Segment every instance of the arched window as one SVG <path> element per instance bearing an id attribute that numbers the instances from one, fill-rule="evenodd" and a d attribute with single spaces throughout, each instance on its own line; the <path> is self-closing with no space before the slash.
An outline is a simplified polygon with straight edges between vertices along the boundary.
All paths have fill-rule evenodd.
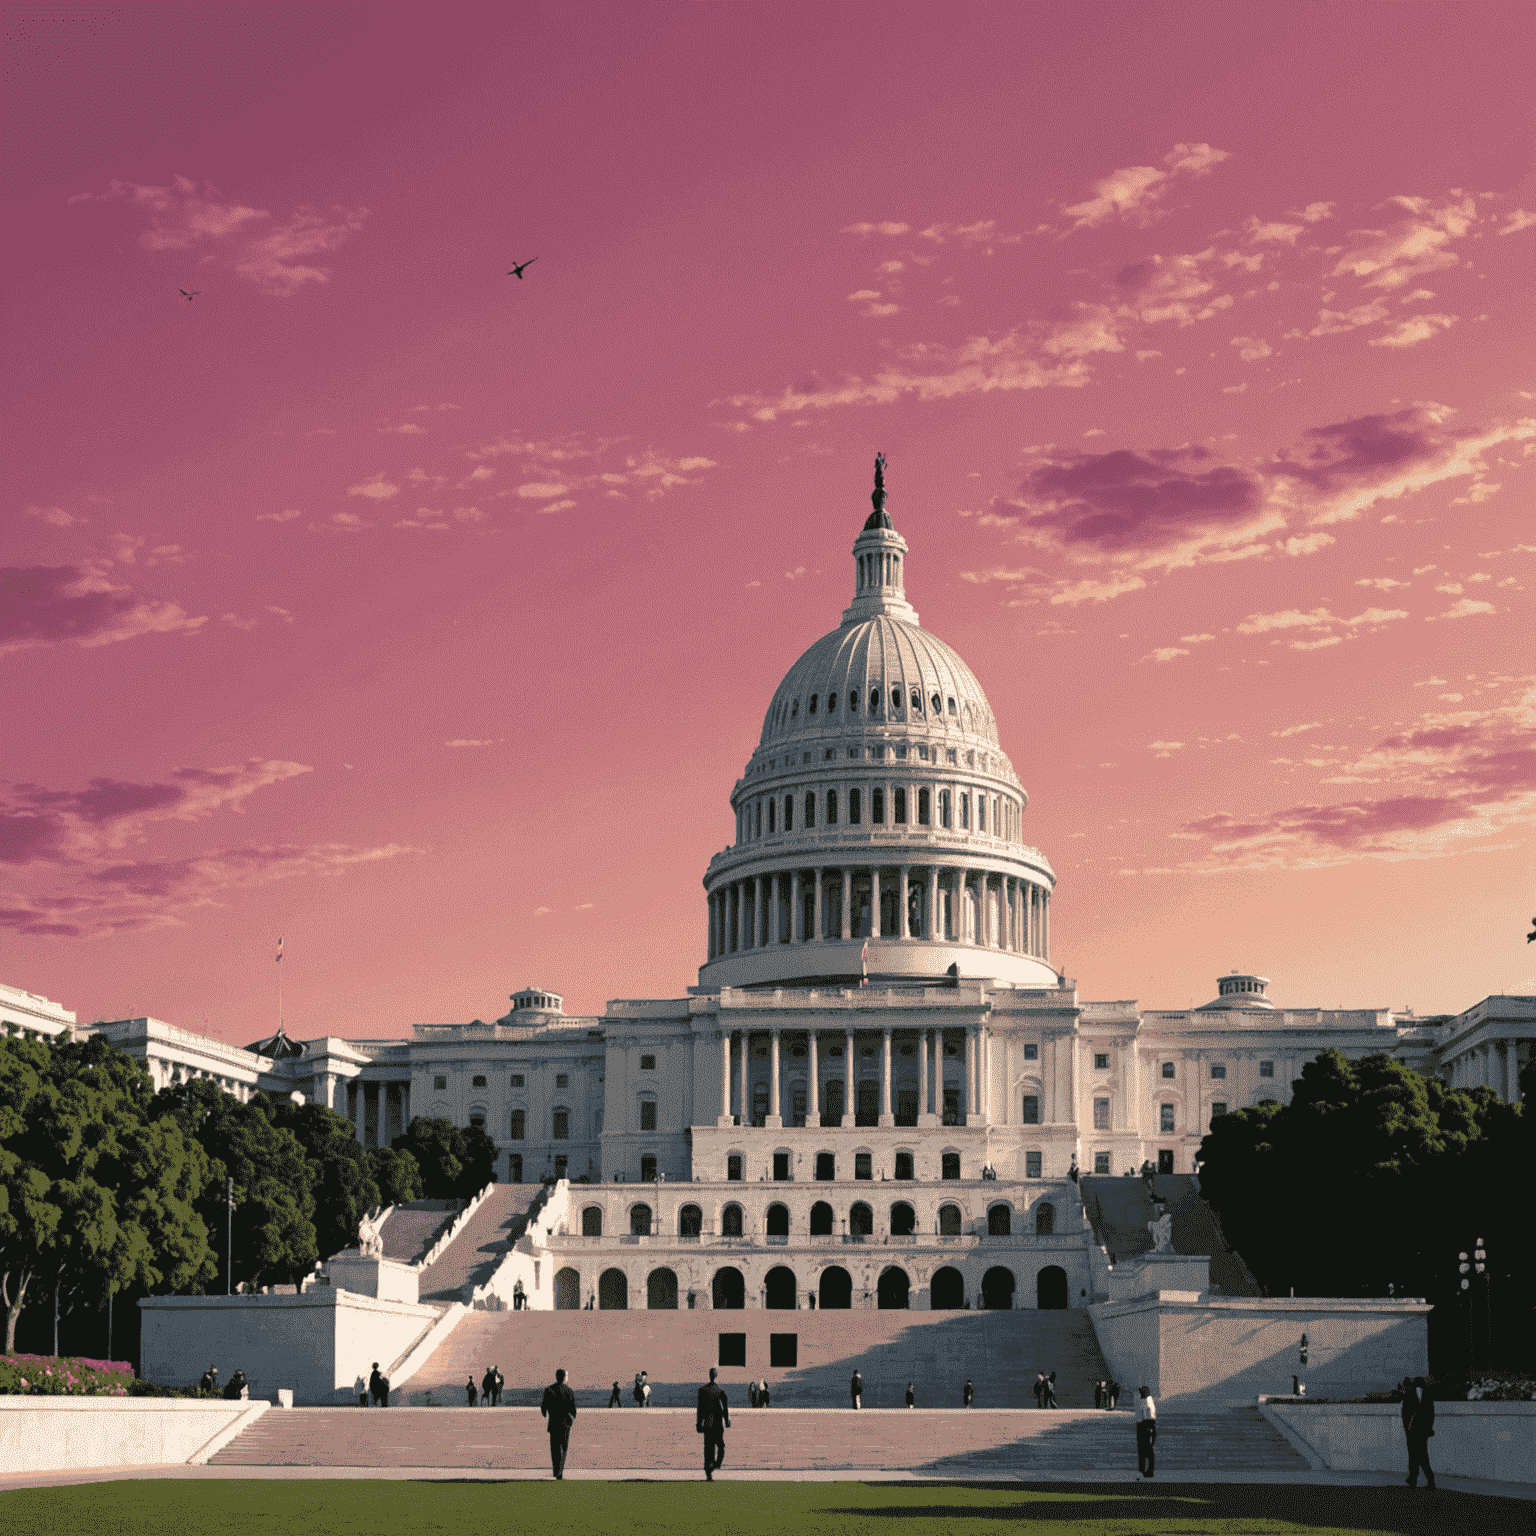
<path id="1" fill-rule="evenodd" d="M 894 1168 L 894 1178 L 899 1181 L 911 1181 L 914 1177 L 914 1163 L 913 1154 L 909 1151 L 899 1151 L 895 1153 Z"/>
<path id="2" fill-rule="evenodd" d="M 657 1122 L 657 1102 L 654 1094 L 645 1094 L 639 1100 L 639 1128 L 643 1131 L 655 1131 Z"/>
<path id="3" fill-rule="evenodd" d="M 848 1228 L 850 1235 L 871 1235 L 873 1231 L 873 1217 L 871 1207 L 862 1201 L 856 1203 L 849 1209 Z"/>
<path id="4" fill-rule="evenodd" d="M 797 718 L 798 712 L 798 699 L 794 699 L 791 703 L 790 715 L 791 719 Z"/>
<path id="5" fill-rule="evenodd" d="M 962 1215 L 959 1207 L 952 1204 L 946 1204 L 939 1209 L 939 1235 L 946 1236 L 956 1236 L 961 1235 L 962 1222 Z"/>
<path id="6" fill-rule="evenodd" d="M 581 1289 L 579 1272 L 570 1266 L 559 1270 L 554 1278 L 554 1306 L 556 1310 L 579 1310 L 581 1306 Z"/>
<path id="7" fill-rule="evenodd" d="M 882 1272 L 877 1285 L 877 1307 L 882 1310 L 905 1310 L 909 1307 L 910 1284 L 909 1277 L 903 1269 L 893 1266 Z"/>
<path id="8" fill-rule="evenodd" d="M 910 709 L 913 714 L 921 714 L 923 709 L 922 697 L 919 691 L 914 687 L 910 693 Z"/>
<path id="9" fill-rule="evenodd" d="M 902 707 L 902 702 L 901 691 L 899 687 L 893 687 L 891 691 L 891 706 L 893 713 L 899 713 Z"/>
<path id="10" fill-rule="evenodd" d="M 942 702 L 941 697 L 938 693 L 934 693 L 931 697 L 930 701 L 932 712 L 936 715 L 942 714 Z"/>
<path id="11" fill-rule="evenodd" d="M 1011 1270 L 1001 1267 L 994 1267 L 987 1270 L 982 1279 L 982 1307 L 988 1310 L 1012 1310 L 1016 1285 L 1015 1278 Z"/>
<path id="12" fill-rule="evenodd" d="M 647 1279 L 647 1307 L 651 1310 L 676 1310 L 678 1305 L 678 1283 L 676 1274 L 671 1268 L 661 1267 L 651 1272 Z"/>
<path id="13" fill-rule="evenodd" d="M 825 824 L 829 826 L 836 824 L 838 815 L 837 802 L 837 791 L 829 789 L 826 793 L 826 801 Z"/>
<path id="14" fill-rule="evenodd" d="M 925 787 L 918 790 L 918 811 L 917 820 L 919 825 L 925 826 L 930 824 L 931 815 L 930 796 L 930 790 Z"/>
<path id="15" fill-rule="evenodd" d="M 869 712 L 872 714 L 878 713 L 880 705 L 880 693 L 878 687 L 872 687 L 870 693 L 870 701 Z"/>
<path id="16" fill-rule="evenodd" d="M 807 791 L 805 795 L 805 812 L 804 825 L 808 830 L 816 825 L 816 799 L 814 791 Z"/>
<path id="17" fill-rule="evenodd" d="M 890 1210 L 890 1236 L 909 1236 L 914 1234 L 916 1219 L 914 1208 L 906 1201 L 893 1203 Z"/>
<path id="18" fill-rule="evenodd" d="M 954 716 L 957 712 L 955 699 L 952 696 L 947 698 L 947 709 L 949 715 Z"/>
<path id="19" fill-rule="evenodd" d="M 701 1235 L 702 1227 L 702 1214 L 699 1206 L 692 1204 L 687 1204 L 682 1207 L 679 1213 L 679 1235 L 683 1237 L 697 1237 Z"/>
<path id="20" fill-rule="evenodd" d="M 784 802 L 784 817 L 783 826 L 786 833 L 793 831 L 793 795 L 786 795 Z"/>
<path id="21" fill-rule="evenodd" d="M 1052 1235 L 1054 1223 L 1054 1207 L 1048 1202 L 1041 1202 L 1034 1207 L 1035 1227 L 1035 1235 Z"/>
<path id="22" fill-rule="evenodd" d="M 837 701 L 837 696 L 835 692 L 827 694 L 826 709 L 828 713 L 835 712 Z"/>
<path id="23" fill-rule="evenodd" d="M 652 1228 L 652 1211 L 648 1204 L 635 1204 L 630 1211 L 630 1229 L 633 1236 L 649 1236 Z"/>
<path id="24" fill-rule="evenodd" d="M 814 694 L 810 696 L 808 707 L 808 715 L 814 715 L 817 713 L 818 703 L 818 695 Z"/>
<path id="25" fill-rule="evenodd" d="M 510 1120 L 509 1139 L 518 1140 L 525 1139 L 525 1111 L 521 1109 L 516 1109 L 511 1112 Z"/>
<path id="26" fill-rule="evenodd" d="M 523 1177 L 522 1165 L 523 1159 L 519 1154 L 509 1154 L 508 1182 L 515 1185 L 522 1183 Z"/>
<path id="27" fill-rule="evenodd" d="M 989 1236 L 1011 1235 L 1011 1208 L 1005 1204 L 995 1204 L 988 1209 L 987 1215 Z"/>
<path id="28" fill-rule="evenodd" d="M 861 790 L 856 787 L 850 789 L 848 793 L 848 820 L 850 825 L 858 825 L 861 821 Z"/>
<path id="29" fill-rule="evenodd" d="M 819 1181 L 831 1181 L 835 1179 L 835 1155 L 831 1152 L 817 1152 L 815 1160 L 815 1178 Z"/>
<path id="30" fill-rule="evenodd" d="M 789 1212 L 787 1206 L 776 1201 L 768 1208 L 766 1220 L 766 1235 L 787 1237 L 789 1232 Z"/>
<path id="31" fill-rule="evenodd" d="M 797 1282 L 793 1271 L 784 1266 L 776 1266 L 766 1275 L 764 1287 L 764 1304 L 768 1310 L 795 1310 L 797 1302 Z"/>
<path id="32" fill-rule="evenodd" d="M 871 790 L 871 824 L 881 825 L 885 823 L 885 799 L 883 787 L 876 786 Z"/>
<path id="33" fill-rule="evenodd" d="M 569 1109 L 564 1107 L 558 1107 L 553 1110 L 552 1117 L 552 1139 L 561 1140 L 569 1140 Z"/>
<path id="34" fill-rule="evenodd" d="M 732 1237 L 741 1237 L 743 1233 L 743 1217 L 742 1208 L 736 1204 L 731 1204 L 726 1206 L 722 1213 L 721 1232 L 723 1236 Z"/>
<path id="35" fill-rule="evenodd" d="M 603 1228 L 603 1209 L 598 1206 L 588 1206 L 582 1210 L 582 1237 L 601 1237 Z"/>
<path id="36" fill-rule="evenodd" d="M 770 836 L 774 835 L 775 831 L 777 801 L 775 797 L 768 800 L 768 832 Z"/>
<path id="37" fill-rule="evenodd" d="M 740 1270 L 730 1266 L 717 1270 L 712 1280 L 712 1304 L 715 1310 L 739 1310 L 745 1307 L 745 1283 Z"/>
<path id="38" fill-rule="evenodd" d="M 813 1205 L 810 1215 L 810 1236 L 832 1235 L 833 1207 L 825 1201 L 818 1201 Z"/>
<path id="39" fill-rule="evenodd" d="M 628 1287 L 627 1278 L 623 1270 L 616 1268 L 610 1268 L 602 1273 L 599 1280 L 598 1297 L 598 1306 L 600 1310 L 627 1310 L 628 1302 Z"/>
<path id="40" fill-rule="evenodd" d="M 960 1154 L 956 1152 L 943 1152 L 941 1156 L 941 1178 L 947 1180 L 960 1178 Z"/>
<path id="41" fill-rule="evenodd" d="M 939 791 L 939 822 L 940 826 L 947 829 L 951 826 L 951 792 L 947 789 Z"/>
<path id="42" fill-rule="evenodd" d="M 899 825 L 905 825 L 907 821 L 907 789 L 903 786 L 898 786 L 893 789 L 893 823 Z"/>
<path id="43" fill-rule="evenodd" d="M 858 705 L 858 694 L 857 690 L 850 690 L 848 698 L 848 706 L 850 712 L 856 712 Z"/>
<path id="44" fill-rule="evenodd" d="M 845 1310 L 852 1307 L 852 1278 L 848 1271 L 840 1266 L 831 1266 L 822 1273 L 819 1286 L 819 1305 L 822 1310 Z"/>

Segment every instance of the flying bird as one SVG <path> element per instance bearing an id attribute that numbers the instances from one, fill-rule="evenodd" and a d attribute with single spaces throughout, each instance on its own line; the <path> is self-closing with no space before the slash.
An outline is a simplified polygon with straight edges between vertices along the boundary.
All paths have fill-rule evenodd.
<path id="1" fill-rule="evenodd" d="M 179 291 L 190 303 L 202 290 L 197 290 L 190 292 L 181 288 Z"/>
<path id="2" fill-rule="evenodd" d="M 514 268 L 506 274 L 514 276 L 521 280 L 526 266 L 530 265 L 539 258 L 534 257 L 520 264 L 514 264 Z"/>

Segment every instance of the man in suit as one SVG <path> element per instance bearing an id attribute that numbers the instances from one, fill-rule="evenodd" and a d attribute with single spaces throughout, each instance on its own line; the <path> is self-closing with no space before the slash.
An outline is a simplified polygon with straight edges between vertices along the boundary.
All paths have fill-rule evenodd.
<path id="1" fill-rule="evenodd" d="M 1147 1386 L 1143 1385 L 1139 1388 L 1139 1400 L 1136 1410 L 1136 1428 L 1138 1465 L 1141 1475 L 1148 1479 L 1154 1478 L 1155 1472 L 1156 1410 L 1154 1401 Z"/>
<path id="2" fill-rule="evenodd" d="M 544 1390 L 540 1411 L 547 1421 L 553 1477 L 562 1481 L 569 1443 L 570 1431 L 577 1414 L 577 1406 L 574 1393 L 566 1383 L 566 1371 L 557 1368 L 555 1382 Z"/>
<path id="3" fill-rule="evenodd" d="M 860 1410 L 863 1391 L 862 1377 L 859 1371 L 855 1370 L 852 1374 L 850 1382 L 850 1392 L 852 1408 L 856 1410 Z"/>
<path id="4" fill-rule="evenodd" d="M 1424 1471 L 1427 1491 L 1435 1491 L 1436 1483 L 1429 1457 L 1428 1440 L 1434 1433 L 1435 1408 L 1432 1393 L 1425 1378 L 1416 1378 L 1412 1385 L 1417 1389 L 1415 1409 L 1406 1425 L 1409 1461 L 1407 1485 L 1416 1488 L 1420 1469 Z"/>
<path id="5" fill-rule="evenodd" d="M 704 1436 L 704 1465 L 706 1480 L 712 1481 L 714 1472 L 722 1465 L 724 1456 L 724 1430 L 730 1427 L 729 1407 L 727 1395 L 717 1382 L 718 1370 L 710 1367 L 708 1384 L 700 1388 L 697 1395 L 696 1430 Z"/>

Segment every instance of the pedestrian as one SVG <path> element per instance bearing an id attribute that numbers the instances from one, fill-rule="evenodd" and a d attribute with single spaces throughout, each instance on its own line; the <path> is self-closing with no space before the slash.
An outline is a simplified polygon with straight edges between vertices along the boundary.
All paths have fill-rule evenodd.
<path id="1" fill-rule="evenodd" d="M 1417 1400 L 1414 1412 L 1407 1428 L 1409 1463 L 1407 1485 L 1416 1488 L 1420 1469 L 1424 1472 L 1427 1491 L 1435 1491 L 1436 1483 L 1429 1456 L 1428 1439 L 1434 1435 L 1435 1408 L 1432 1392 L 1426 1379 L 1421 1377 L 1414 1380 L 1413 1384 L 1417 1389 Z"/>
<path id="2" fill-rule="evenodd" d="M 468 1374 L 466 1384 L 466 1400 L 467 1406 L 472 1408 L 477 1405 L 478 1397 L 477 1390 L 472 1373 Z"/>
<path id="3" fill-rule="evenodd" d="M 905 1406 L 909 1409 L 915 1408 L 915 1394 L 913 1382 L 909 1381 L 907 1384 L 905 1394 Z"/>
<path id="4" fill-rule="evenodd" d="M 971 1407 L 973 1403 L 975 1394 L 973 1384 L 971 1380 L 967 1378 L 962 1392 L 963 1406 L 967 1408 Z"/>
<path id="5" fill-rule="evenodd" d="M 651 1388 L 648 1379 L 648 1373 L 642 1371 L 641 1376 L 641 1407 L 648 1407 L 651 1395 Z"/>
<path id="6" fill-rule="evenodd" d="M 758 1388 L 758 1406 L 765 1408 L 770 1406 L 771 1396 L 769 1386 L 765 1378 L 759 1381 Z"/>
<path id="7" fill-rule="evenodd" d="M 492 1404 L 495 1408 L 501 1405 L 505 1381 L 504 1375 L 500 1371 L 498 1366 L 492 1366 L 493 1381 Z"/>
<path id="8" fill-rule="evenodd" d="M 857 1369 L 852 1374 L 850 1385 L 850 1392 L 853 1410 L 860 1410 L 863 1391 L 862 1377 Z"/>
<path id="9" fill-rule="evenodd" d="M 1043 1371 L 1037 1371 L 1037 1380 L 1031 1385 L 1037 1408 L 1041 1409 L 1045 1408 L 1046 1377 Z"/>
<path id="10" fill-rule="evenodd" d="M 493 1401 L 495 1384 L 495 1380 L 493 1368 L 487 1367 L 480 1384 L 480 1406 L 491 1406 Z"/>
<path id="11" fill-rule="evenodd" d="M 1093 1383 L 1093 1406 L 1101 1409 L 1104 1405 L 1104 1384 L 1101 1380 Z"/>
<path id="12" fill-rule="evenodd" d="M 563 1480 L 571 1430 L 578 1412 L 574 1392 L 566 1383 L 566 1371 L 560 1367 L 555 1374 L 555 1382 L 544 1389 L 540 1411 L 547 1421 L 553 1477 L 558 1480 Z"/>
<path id="13" fill-rule="evenodd" d="M 1056 1410 L 1058 1406 L 1056 1395 L 1056 1374 L 1053 1370 L 1046 1378 L 1045 1393 L 1045 1408 L 1052 1410 Z"/>
<path id="14" fill-rule="evenodd" d="M 607 1406 L 611 1408 L 622 1406 L 622 1398 L 618 1381 L 616 1379 L 612 1385 L 612 1389 Z"/>
<path id="15" fill-rule="evenodd" d="M 1136 1411 L 1136 1432 L 1138 1465 L 1139 1473 L 1150 1480 L 1155 1475 L 1156 1408 L 1155 1403 L 1147 1386 L 1143 1385 L 1138 1389 L 1140 1399 Z"/>
<path id="16" fill-rule="evenodd" d="M 379 1379 L 376 1403 L 378 1407 L 386 1409 L 389 1405 L 390 1386 L 389 1379 L 381 1374 Z"/>
<path id="17" fill-rule="evenodd" d="M 227 1400 L 239 1400 L 248 1397 L 248 1382 L 242 1370 L 237 1368 L 223 1390 L 223 1397 Z"/>
<path id="18" fill-rule="evenodd" d="M 1118 1407 L 1118 1400 L 1122 1390 L 1120 1384 L 1112 1378 L 1108 1383 L 1108 1406 L 1112 1411 Z"/>
<path id="19" fill-rule="evenodd" d="M 698 1390 L 696 1416 L 696 1430 L 704 1436 L 704 1465 L 706 1480 L 712 1481 L 714 1472 L 722 1465 L 724 1457 L 724 1430 L 730 1428 L 729 1406 L 726 1392 L 717 1384 L 718 1370 L 712 1367 L 709 1371 L 709 1382 Z"/>
<path id="20" fill-rule="evenodd" d="M 747 1392 L 750 1407 L 756 1408 L 758 1405 L 758 1387 L 755 1379 L 749 1381 Z"/>
<path id="21" fill-rule="evenodd" d="M 644 1372 L 637 1372 L 634 1378 L 632 1389 L 632 1393 L 636 1407 L 644 1405 L 644 1395 L 643 1390 Z"/>
<path id="22" fill-rule="evenodd" d="M 211 1363 L 207 1370 L 199 1380 L 199 1391 L 212 1395 L 218 1392 L 217 1367 Z"/>

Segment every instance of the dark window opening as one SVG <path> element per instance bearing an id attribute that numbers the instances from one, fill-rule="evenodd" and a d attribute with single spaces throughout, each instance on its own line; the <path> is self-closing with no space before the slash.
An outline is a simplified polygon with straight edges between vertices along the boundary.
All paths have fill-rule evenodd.
<path id="1" fill-rule="evenodd" d="M 913 688 L 910 694 L 910 708 L 912 713 L 917 714 L 921 714 L 923 709 L 922 697 L 917 689 Z"/>
<path id="2" fill-rule="evenodd" d="M 884 824 L 885 818 L 884 789 L 876 786 L 871 793 L 871 824 Z"/>
<path id="3" fill-rule="evenodd" d="M 592 1206 L 584 1209 L 582 1213 L 582 1236 L 587 1237 L 602 1237 L 603 1223 L 603 1211 L 601 1207 Z"/>
<path id="4" fill-rule="evenodd" d="M 520 1109 L 512 1111 L 510 1119 L 509 1139 L 520 1140 L 525 1139 L 525 1111 Z"/>
<path id="5" fill-rule="evenodd" d="M 720 1333 L 718 1337 L 718 1366 L 723 1367 L 746 1367 L 746 1333 Z"/>
<path id="6" fill-rule="evenodd" d="M 953 1205 L 946 1205 L 940 1208 L 939 1217 L 939 1236 L 956 1236 L 961 1235 L 961 1213 L 958 1207 Z"/>
<path id="7" fill-rule="evenodd" d="M 787 1207 L 780 1203 L 775 1203 L 768 1208 L 766 1220 L 766 1234 L 770 1236 L 787 1236 L 789 1232 L 789 1212 Z"/>
<path id="8" fill-rule="evenodd" d="M 850 1235 L 871 1235 L 873 1231 L 873 1219 L 871 1207 L 863 1202 L 857 1202 L 849 1209 L 848 1228 Z"/>
<path id="9" fill-rule="evenodd" d="M 867 1181 L 872 1179 L 872 1154 L 865 1152 L 856 1152 L 855 1157 L 855 1179 Z"/>
<path id="10" fill-rule="evenodd" d="M 784 829 L 786 833 L 793 830 L 793 796 L 786 796 L 784 803 Z"/>
<path id="11" fill-rule="evenodd" d="M 1021 1123 L 1028 1125 L 1036 1125 L 1040 1123 L 1040 1107 L 1038 1095 L 1030 1094 L 1023 1096 L 1022 1107 L 1022 1118 Z"/>
<path id="12" fill-rule="evenodd" d="M 743 1217 L 742 1208 L 738 1205 L 733 1204 L 725 1207 L 722 1216 L 721 1232 L 723 1236 L 734 1237 L 741 1237 L 743 1233 Z"/>
<path id="13" fill-rule="evenodd" d="M 959 1152 L 944 1152 L 941 1157 L 941 1178 L 945 1180 L 958 1180 L 961 1176 L 961 1161 Z"/>
<path id="14" fill-rule="evenodd" d="M 850 690 L 848 698 L 848 705 L 850 712 L 856 712 L 858 705 L 858 694 L 856 690 Z"/>
<path id="15" fill-rule="evenodd" d="M 1027 1061 L 1034 1061 L 1038 1059 L 1039 1050 L 1037 1043 L 1026 1043 L 1024 1046 L 1024 1059 Z"/>
<path id="16" fill-rule="evenodd" d="M 647 1236 L 651 1234 L 652 1218 L 651 1208 L 647 1205 L 639 1204 L 630 1209 L 631 1235 L 640 1236 Z M 654 1164 L 654 1158 L 649 1160 Z"/>
<path id="17" fill-rule="evenodd" d="M 816 1154 L 815 1165 L 815 1178 L 820 1181 L 831 1181 L 835 1179 L 835 1155 L 830 1152 L 821 1152 Z"/>
<path id="18" fill-rule="evenodd" d="M 931 703 L 932 712 L 937 715 L 942 713 L 942 704 L 941 697 L 937 692 L 931 696 L 930 704 Z"/>
<path id="19" fill-rule="evenodd" d="M 743 1177 L 742 1168 L 742 1158 L 740 1154 L 730 1154 L 727 1160 L 727 1181 L 741 1181 Z"/>
<path id="20" fill-rule="evenodd" d="M 567 1110 L 560 1109 L 553 1112 L 552 1139 L 559 1140 L 569 1140 L 569 1114 Z"/>
<path id="21" fill-rule="evenodd" d="M 472 1086 L 479 1088 L 483 1088 L 487 1086 L 487 1078 L 483 1075 L 475 1075 L 472 1079 Z"/>
<path id="22" fill-rule="evenodd" d="M 833 1228 L 833 1211 L 831 1205 L 824 1201 L 818 1201 L 811 1208 L 809 1230 L 811 1236 L 831 1235 Z"/>
<path id="23" fill-rule="evenodd" d="M 1011 1210 L 1008 1206 L 999 1204 L 991 1207 L 987 1213 L 988 1234 L 994 1236 L 1011 1235 Z"/>
<path id="24" fill-rule="evenodd" d="M 798 711 L 798 699 L 792 701 L 790 712 L 790 718 L 793 719 L 797 717 Z"/>
<path id="25" fill-rule="evenodd" d="M 682 1207 L 679 1216 L 679 1235 L 686 1237 L 699 1237 L 702 1231 L 702 1213 L 698 1206 L 690 1204 Z"/>
<path id="26" fill-rule="evenodd" d="M 918 790 L 918 825 L 930 825 L 930 792 L 926 787 Z"/>
<path id="27" fill-rule="evenodd" d="M 849 790 L 848 809 L 848 820 L 850 824 L 855 825 L 859 824 L 861 820 L 861 792 L 857 787 Z"/>
<path id="28" fill-rule="evenodd" d="M 893 1204 L 890 1211 L 890 1236 L 911 1236 L 915 1232 L 916 1218 L 914 1208 L 905 1201 Z"/>
<path id="29" fill-rule="evenodd" d="M 870 693 L 869 712 L 872 714 L 878 713 L 880 704 L 880 695 L 878 687 L 872 687 Z"/>
<path id="30" fill-rule="evenodd" d="M 798 1359 L 798 1335 L 794 1333 L 770 1333 L 770 1368 L 788 1369 L 797 1367 Z"/>
<path id="31" fill-rule="evenodd" d="M 1025 1175 L 1027 1179 L 1038 1179 L 1042 1177 L 1042 1154 L 1038 1151 L 1025 1151 Z"/>
<path id="32" fill-rule="evenodd" d="M 901 690 L 894 686 L 891 691 L 891 708 L 893 713 L 900 712 L 902 705 Z"/>
<path id="33" fill-rule="evenodd" d="M 807 791 L 805 797 L 805 809 L 804 826 L 808 829 L 814 827 L 816 823 L 816 800 L 814 791 Z"/>
<path id="34" fill-rule="evenodd" d="M 956 705 L 956 701 L 952 696 L 947 699 L 948 714 L 953 715 L 957 714 Z"/>
<path id="35" fill-rule="evenodd" d="M 837 802 L 837 795 L 835 790 L 827 790 L 826 797 L 825 824 L 829 826 L 836 824 L 838 819 Z"/>
<path id="36" fill-rule="evenodd" d="M 905 787 L 896 787 L 893 792 L 893 819 L 895 824 L 902 825 L 906 824 L 907 818 L 907 793 Z"/>
<path id="37" fill-rule="evenodd" d="M 788 1181 L 790 1177 L 790 1153 L 781 1151 L 773 1153 L 772 1170 L 773 1180 L 779 1182 Z"/>
<path id="38" fill-rule="evenodd" d="M 911 1181 L 914 1177 L 914 1161 L 912 1152 L 897 1152 L 895 1156 L 894 1171 L 894 1178 L 899 1181 Z"/>
<path id="39" fill-rule="evenodd" d="M 946 1086 L 943 1091 L 943 1102 L 942 1123 L 946 1125 L 959 1125 L 959 1091 L 957 1087 L 950 1087 Z"/>
<path id="40" fill-rule="evenodd" d="M 808 715 L 814 715 L 817 713 L 818 703 L 818 696 L 814 694 L 810 696 L 808 707 Z"/>
<path id="41" fill-rule="evenodd" d="M 510 1184 L 519 1184 L 523 1181 L 522 1156 L 515 1154 L 510 1154 L 509 1159 L 508 1179 Z"/>
<path id="42" fill-rule="evenodd" d="M 655 1070 L 655 1059 L 654 1055 L 642 1055 L 640 1059 L 640 1064 L 641 1070 Z"/>
<path id="43" fill-rule="evenodd" d="M 654 1131 L 656 1127 L 656 1102 L 652 1100 L 642 1100 L 640 1104 L 640 1130 L 645 1131 Z"/>
<path id="44" fill-rule="evenodd" d="M 1050 1203 L 1042 1202 L 1035 1207 L 1034 1211 L 1035 1231 L 1036 1235 L 1053 1235 L 1054 1209 Z"/>

